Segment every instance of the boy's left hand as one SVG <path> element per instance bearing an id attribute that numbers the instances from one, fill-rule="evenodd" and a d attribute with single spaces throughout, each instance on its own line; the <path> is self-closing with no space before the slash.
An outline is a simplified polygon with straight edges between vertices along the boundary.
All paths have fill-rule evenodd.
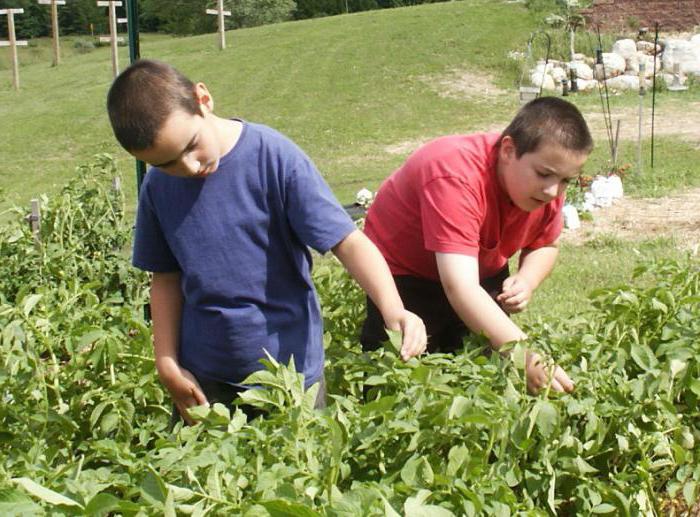
<path id="1" fill-rule="evenodd" d="M 529 302 L 532 296 L 533 290 L 527 281 L 516 274 L 509 277 L 503 282 L 502 292 L 495 299 L 507 313 L 515 313 L 523 311 Z"/>
<path id="2" fill-rule="evenodd" d="M 412 357 L 418 356 L 425 352 L 427 345 L 427 336 L 425 326 L 421 318 L 409 311 L 405 310 L 392 321 L 386 321 L 387 328 L 391 330 L 400 331 L 402 335 L 402 346 L 400 354 L 402 360 L 406 361 Z"/>

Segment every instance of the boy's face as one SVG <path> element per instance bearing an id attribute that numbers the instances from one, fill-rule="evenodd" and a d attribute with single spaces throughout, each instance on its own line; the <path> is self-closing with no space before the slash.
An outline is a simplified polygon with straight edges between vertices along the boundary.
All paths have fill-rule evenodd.
<path id="1" fill-rule="evenodd" d="M 536 210 L 564 193 L 570 181 L 578 177 L 585 162 L 588 158 L 588 154 L 565 149 L 556 143 L 542 142 L 536 151 L 524 154 L 518 159 L 516 155 L 516 149 L 512 138 L 506 136 L 503 140 L 499 151 L 498 172 L 499 180 L 513 203 L 519 208 L 528 212 Z"/>
<path id="2" fill-rule="evenodd" d="M 173 111 L 167 119 L 158 133 L 153 146 L 144 150 L 132 152 L 134 157 L 160 169 L 167 174 L 180 177 L 198 177 L 203 178 L 217 170 L 221 153 L 221 146 L 214 117 L 211 111 L 213 104 L 205 86 L 201 83 L 197 85 L 195 93 L 200 104 L 200 113 L 194 115 L 181 110 Z"/>

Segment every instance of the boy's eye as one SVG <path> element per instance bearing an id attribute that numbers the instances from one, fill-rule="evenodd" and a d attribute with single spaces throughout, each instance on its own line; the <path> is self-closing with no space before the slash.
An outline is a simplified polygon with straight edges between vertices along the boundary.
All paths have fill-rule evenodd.
<path id="1" fill-rule="evenodd" d="M 550 174 L 546 173 L 540 171 L 536 171 L 536 172 L 538 176 L 543 178 L 547 178 L 549 175 Z"/>

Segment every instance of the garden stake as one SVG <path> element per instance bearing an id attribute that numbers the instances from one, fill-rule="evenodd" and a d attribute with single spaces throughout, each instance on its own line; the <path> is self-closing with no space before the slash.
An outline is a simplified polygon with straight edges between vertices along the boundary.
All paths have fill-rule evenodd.
<path id="1" fill-rule="evenodd" d="M 595 57 L 602 68 L 606 104 L 603 108 L 604 113 L 604 117 L 607 117 L 606 122 L 606 127 L 608 130 L 609 142 L 611 150 L 611 157 L 614 162 L 616 151 L 613 136 L 612 120 L 609 99 L 609 94 L 607 82 L 607 70 L 606 72 L 603 56 L 603 47 L 600 29 L 599 24 L 596 29 L 598 38 L 598 50 Z"/>
<path id="2" fill-rule="evenodd" d="M 651 127 L 651 153 L 650 166 L 653 171 L 654 168 L 654 134 L 655 112 L 655 105 L 656 83 L 656 72 L 657 52 L 658 44 L 659 24 L 657 21 L 655 24 L 654 53 L 653 77 L 652 94 L 652 104 Z"/>
<path id="3" fill-rule="evenodd" d="M 639 102 L 638 125 L 637 162 L 638 160 L 638 174 L 643 175 L 642 152 L 642 139 L 643 117 L 643 105 L 646 88 L 645 87 L 645 70 L 646 66 L 644 62 L 639 62 L 639 79 L 640 83 L 639 90 Z"/>
<path id="4" fill-rule="evenodd" d="M 127 19 L 116 17 L 116 7 L 122 6 L 122 0 L 98 0 L 97 5 L 100 7 L 109 7 L 108 11 L 110 32 L 110 36 L 99 36 L 99 42 L 109 42 L 111 47 L 113 75 L 116 78 L 119 72 L 118 65 L 118 42 L 123 42 L 123 38 L 119 37 L 117 33 L 117 23 L 126 23 Z"/>
<path id="5" fill-rule="evenodd" d="M 524 69 L 521 74 L 519 90 L 519 98 L 521 105 L 537 98 L 541 95 L 547 65 L 549 60 L 551 48 L 551 38 L 547 32 L 543 31 L 538 31 L 530 34 L 527 45 L 527 54 L 525 67 L 526 70 L 528 68 L 528 63 L 533 61 L 532 43 L 537 35 L 541 34 L 545 36 L 547 43 L 544 67 L 542 79 L 539 86 L 523 86 L 523 78 L 526 72 Z M 529 81 L 530 85 L 533 81 Z"/>
<path id="6" fill-rule="evenodd" d="M 65 0 L 38 0 L 39 4 L 46 5 L 50 5 L 51 9 L 52 36 L 53 58 L 53 66 L 58 66 L 60 63 L 59 26 L 58 28 L 58 5 L 65 5 Z"/>
<path id="7" fill-rule="evenodd" d="M 16 41 L 14 18 L 14 14 L 20 14 L 24 13 L 24 9 L 21 8 L 17 9 L 0 9 L 0 15 L 8 15 L 8 41 L 0 41 L 0 47 L 9 46 L 10 50 L 12 64 L 13 78 L 13 88 L 18 91 L 20 87 L 18 59 L 16 46 L 27 46 L 28 42 L 24 40 L 20 41 Z"/>
<path id="8" fill-rule="evenodd" d="M 223 0 L 218 0 L 216 9 L 206 9 L 206 13 L 212 15 L 217 15 L 218 17 L 219 50 L 224 50 L 226 47 L 225 31 L 225 27 L 224 16 L 231 16 L 231 11 L 225 11 L 224 9 Z"/>

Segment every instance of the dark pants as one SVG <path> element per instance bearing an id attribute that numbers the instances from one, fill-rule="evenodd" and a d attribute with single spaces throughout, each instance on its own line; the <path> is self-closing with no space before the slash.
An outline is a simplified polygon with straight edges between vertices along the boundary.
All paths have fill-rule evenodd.
<path id="1" fill-rule="evenodd" d="M 253 419 L 266 414 L 266 412 L 256 407 L 251 406 L 247 404 L 234 405 L 233 403 L 245 389 L 240 386 L 208 380 L 198 380 L 200 385 L 209 403 L 209 404 L 222 403 L 232 411 L 237 407 L 241 409 L 247 416 L 249 422 Z M 319 382 L 320 388 L 316 399 L 315 408 L 321 409 L 326 407 L 326 393 L 325 378 L 322 376 Z M 171 416 L 171 429 L 182 418 L 176 406 L 174 404 Z"/>
<path id="2" fill-rule="evenodd" d="M 428 337 L 427 352 L 456 353 L 462 349 L 463 339 L 469 332 L 467 328 L 451 306 L 440 282 L 409 276 L 394 276 L 398 291 L 406 309 L 416 314 L 423 319 Z M 364 351 L 378 349 L 388 338 L 381 313 L 373 302 L 367 297 L 367 316 L 361 331 L 360 340 Z M 495 275 L 482 280 L 480 284 L 493 299 L 501 293 L 503 281 L 510 275 L 507 266 Z"/>

